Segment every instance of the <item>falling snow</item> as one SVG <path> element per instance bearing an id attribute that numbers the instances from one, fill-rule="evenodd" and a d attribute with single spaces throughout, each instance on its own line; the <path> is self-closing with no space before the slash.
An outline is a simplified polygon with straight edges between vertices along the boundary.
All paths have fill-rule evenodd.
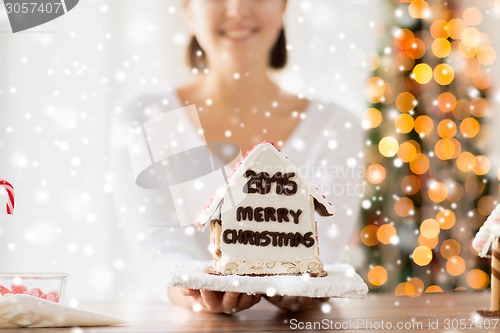
<path id="1" fill-rule="evenodd" d="M 0 52 L 0 65 L 9 69 L 0 82 L 1 107 L 0 124 L 0 178 L 10 178 L 15 184 L 18 201 L 15 216 L 0 218 L 0 269 L 29 271 L 58 270 L 70 272 L 70 295 L 97 297 L 116 297 L 119 288 L 139 271 L 144 258 L 135 258 L 135 252 L 141 243 L 146 243 L 153 231 L 140 229 L 154 211 L 165 203 L 150 194 L 130 199 L 132 203 L 114 203 L 118 191 L 128 194 L 124 182 L 134 182 L 128 159 L 120 161 L 117 172 L 112 153 L 127 146 L 128 127 L 124 130 L 116 128 L 130 109 L 130 99 L 136 95 L 164 91 L 206 71 L 183 69 L 178 61 L 182 61 L 184 47 L 191 37 L 185 24 L 183 6 L 152 1 L 145 4 L 124 3 L 117 11 L 115 3 L 103 0 L 82 5 L 72 14 L 92 16 L 94 21 L 90 26 L 87 20 L 56 20 L 48 29 L 55 32 L 26 34 L 22 45 L 4 35 L 6 52 Z M 290 3 L 287 24 L 293 24 L 292 29 L 301 30 L 287 47 L 291 53 L 289 68 L 281 74 L 283 86 L 301 97 L 333 101 L 350 110 L 360 110 L 365 107 L 362 89 L 366 73 L 362 63 L 369 63 L 369 54 L 377 50 L 377 29 L 384 26 L 366 4 L 356 5 L 315 0 Z M 142 114 L 170 111 L 174 101 L 161 95 L 157 109 L 135 103 L 133 109 Z M 316 135 L 324 135 L 328 153 L 338 153 L 341 140 L 333 131 Z M 298 139 L 291 142 L 291 148 L 304 154 L 310 149 L 303 140 Z M 280 102 L 272 101 L 265 116 L 272 119 L 278 116 Z M 198 233 L 194 227 L 168 231 L 195 238 Z M 339 240 L 341 228 L 334 225 L 328 229 L 327 237 Z M 360 159 L 354 154 L 344 161 L 349 168 L 359 167 Z M 209 98 L 201 102 L 206 109 L 217 106 L 218 100 Z M 233 73 L 233 79 L 242 82 L 250 75 L 242 71 Z M 291 116 L 298 121 L 309 117 L 307 113 L 294 111 Z M 341 11 L 349 11 L 356 24 L 345 22 Z M 195 191 L 204 191 L 207 187 L 202 181 L 191 184 Z M 229 139 L 237 134 L 236 130 L 222 129 L 224 136 Z M 340 123 L 347 132 L 353 128 L 353 122 Z M 78 298 L 69 299 L 70 306 L 78 306 Z M 364 200 L 363 208 L 368 209 L 373 200 Z M 321 309 L 328 314 L 332 309 L 326 303 Z M 354 211 L 338 207 L 347 214 L 355 215 Z M 7 20 L 0 20 L 0 25 L 6 30 Z M 201 304 L 195 304 L 192 310 L 201 311 Z M 286 142 L 277 141 L 279 147 L 287 147 Z M 178 205 L 186 204 L 186 200 L 178 198 Z M 46 263 L 42 258 L 50 258 L 50 264 Z M 135 290 L 125 290 L 135 295 Z M 0 193 L 2 202 L 6 197 Z M 270 289 L 268 295 L 276 294 Z"/>

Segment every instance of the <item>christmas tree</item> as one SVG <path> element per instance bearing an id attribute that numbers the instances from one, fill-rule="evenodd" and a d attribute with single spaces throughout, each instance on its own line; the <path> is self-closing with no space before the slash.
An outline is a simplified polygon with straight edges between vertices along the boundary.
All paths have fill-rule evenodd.
<path id="1" fill-rule="evenodd" d="M 393 291 L 398 295 L 418 296 L 423 293 L 454 289 L 485 289 L 489 282 L 488 262 L 478 262 L 470 245 L 475 232 L 492 210 L 496 202 L 489 194 L 493 184 L 488 175 L 491 171 L 490 161 L 484 154 L 488 131 L 485 120 L 489 115 L 488 95 L 492 79 L 488 68 L 496 60 L 496 53 L 487 35 L 479 29 L 484 14 L 479 7 L 460 8 L 449 1 L 393 1 L 394 19 L 379 57 L 375 60 L 374 71 L 366 85 L 366 95 L 370 105 L 364 115 L 364 125 L 367 130 L 367 187 L 363 204 L 363 227 L 359 236 L 367 250 L 369 267 L 367 279 L 373 289 Z"/>

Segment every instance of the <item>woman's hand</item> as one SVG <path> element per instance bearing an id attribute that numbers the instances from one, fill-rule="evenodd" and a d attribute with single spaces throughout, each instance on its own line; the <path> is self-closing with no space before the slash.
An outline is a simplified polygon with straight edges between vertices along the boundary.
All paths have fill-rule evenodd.
<path id="1" fill-rule="evenodd" d="M 277 295 L 272 297 L 264 296 L 269 302 L 278 307 L 284 310 L 291 311 L 297 311 L 304 310 L 316 307 L 323 303 L 327 302 L 330 298 L 314 298 L 308 297 L 286 296 L 281 296 Z"/>
<path id="2" fill-rule="evenodd" d="M 203 290 L 185 289 L 183 295 L 192 297 L 196 303 L 200 304 L 202 311 L 216 313 L 222 313 L 231 314 L 250 308 L 261 300 L 261 295 L 253 295 L 244 293 L 230 292 L 223 292 Z"/>

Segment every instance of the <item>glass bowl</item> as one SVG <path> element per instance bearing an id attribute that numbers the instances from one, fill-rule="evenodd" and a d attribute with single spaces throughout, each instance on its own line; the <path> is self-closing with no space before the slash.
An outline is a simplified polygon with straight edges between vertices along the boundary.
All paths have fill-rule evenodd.
<path id="1" fill-rule="evenodd" d="M 0 296 L 8 296 L 12 294 L 24 294 L 54 302 L 61 303 L 63 296 L 67 274 L 63 273 L 0 273 Z"/>

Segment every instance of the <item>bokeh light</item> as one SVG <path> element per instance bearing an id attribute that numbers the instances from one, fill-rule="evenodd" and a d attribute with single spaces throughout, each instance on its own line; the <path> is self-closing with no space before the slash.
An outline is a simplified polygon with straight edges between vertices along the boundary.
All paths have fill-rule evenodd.
<path id="1" fill-rule="evenodd" d="M 412 72 L 412 75 L 416 82 L 420 83 L 421 84 L 426 84 L 430 82 L 432 78 L 433 74 L 432 68 L 427 64 L 423 63 L 420 63 L 415 66 Z"/>
<path id="2" fill-rule="evenodd" d="M 369 270 L 368 275 L 368 281 L 373 285 L 377 287 L 382 285 L 386 282 L 388 278 L 388 274 L 386 269 L 384 267 L 380 266 L 374 266 Z"/>
<path id="3" fill-rule="evenodd" d="M 397 215 L 401 217 L 407 217 L 413 214 L 414 209 L 414 205 L 412 200 L 407 197 L 399 197 L 395 202 L 394 206 L 394 210 Z"/>
<path id="4" fill-rule="evenodd" d="M 452 257 L 459 256 L 461 251 L 461 247 L 459 242 L 454 239 L 448 239 L 443 241 L 440 247 L 440 253 L 442 257 L 446 259 L 450 259 Z"/>
<path id="5" fill-rule="evenodd" d="M 433 257 L 433 255 L 431 249 L 426 246 L 424 246 L 420 245 L 415 248 L 412 255 L 413 260 L 417 265 L 421 266 L 425 266 L 429 264 Z"/>
<path id="6" fill-rule="evenodd" d="M 438 133 L 438 134 L 441 138 L 448 139 L 453 138 L 457 132 L 457 128 L 455 122 L 449 119 L 444 119 L 439 122 L 437 129 Z"/>
<path id="7" fill-rule="evenodd" d="M 465 260 L 462 257 L 458 256 L 453 256 L 448 259 L 448 260 L 446 264 L 446 270 L 450 275 L 454 276 L 458 276 L 464 273 L 466 266 Z"/>
<path id="8" fill-rule="evenodd" d="M 397 48 L 401 49 L 399 50 L 404 50 L 407 44 L 407 43 L 410 39 L 414 39 L 415 37 L 414 33 L 410 30 L 405 28 L 406 29 L 399 29 L 395 31 L 394 36 L 394 42 Z"/>
<path id="9" fill-rule="evenodd" d="M 373 225 L 369 225 L 367 226 L 366 226 L 362 229 L 360 234 L 360 238 L 363 243 L 368 246 L 374 246 L 378 244 L 378 240 L 377 235 L 378 227 Z"/>
<path id="10" fill-rule="evenodd" d="M 410 16 L 416 19 L 421 19 L 429 17 L 431 14 L 429 4 L 424 0 L 412 0 L 408 8 Z"/>
<path id="11" fill-rule="evenodd" d="M 463 58 L 470 59 L 472 59 L 476 57 L 477 52 L 477 48 L 473 47 L 470 47 L 465 44 L 461 42 L 459 44 L 458 50 L 460 54 Z"/>
<path id="12" fill-rule="evenodd" d="M 418 243 L 420 246 L 424 246 L 430 248 L 428 249 L 433 249 L 438 245 L 439 241 L 439 237 L 429 238 L 427 238 L 421 235 L 419 235 L 418 239 Z"/>
<path id="13" fill-rule="evenodd" d="M 378 103 L 384 101 L 384 99 L 386 91 L 386 86 L 385 81 L 378 77 L 372 77 L 367 80 L 365 87 L 365 94 L 368 100 L 372 103 Z"/>
<path id="14" fill-rule="evenodd" d="M 438 203 L 443 202 L 446 198 L 448 194 L 448 192 L 445 184 L 437 181 L 432 181 L 428 189 L 428 195 L 430 199 L 434 202 Z"/>
<path id="15" fill-rule="evenodd" d="M 405 50 L 404 51 L 407 56 L 412 59 L 419 59 L 423 57 L 426 51 L 426 47 L 424 42 L 421 39 L 417 38 L 413 38 L 408 40 L 405 46 Z"/>
<path id="16" fill-rule="evenodd" d="M 377 233 L 377 237 L 380 243 L 387 244 L 391 244 L 394 242 L 396 235 L 397 237 L 397 232 L 395 227 L 389 224 L 383 224 L 378 228 Z"/>
<path id="17" fill-rule="evenodd" d="M 491 46 L 489 45 L 484 45 L 479 48 L 477 52 L 477 58 L 479 62 L 480 63 L 485 66 L 489 66 L 493 64 L 496 60 L 497 56 L 496 50 Z"/>
<path id="18" fill-rule="evenodd" d="M 483 290 L 487 288 L 489 284 L 490 280 L 490 277 L 483 271 L 479 269 L 472 269 L 467 275 L 467 285 L 476 290 Z"/>
<path id="19" fill-rule="evenodd" d="M 431 35 L 434 39 L 440 39 L 438 38 L 447 39 L 449 36 L 449 31 L 448 22 L 442 19 L 438 19 L 434 21 L 433 21 L 430 27 L 430 31 Z"/>
<path id="20" fill-rule="evenodd" d="M 447 39 L 443 38 L 438 38 L 433 41 L 432 46 L 432 50 L 433 54 L 439 58 L 446 58 L 451 52 L 451 48 L 452 50 L 451 44 Z"/>
<path id="21" fill-rule="evenodd" d="M 409 112 L 414 109 L 417 104 L 417 101 L 413 94 L 409 92 L 401 92 L 397 97 L 395 103 L 398 110 L 405 113 Z"/>
<path id="22" fill-rule="evenodd" d="M 436 216 L 436 220 L 439 224 L 441 229 L 446 230 L 451 229 L 454 225 L 456 221 L 456 217 L 455 213 L 451 210 L 447 209 L 442 209 L 444 210 L 439 211 Z"/>
<path id="23" fill-rule="evenodd" d="M 395 289 L 395 296 L 410 296 L 415 294 L 415 291 L 413 286 L 407 282 L 403 282 L 399 284 L 398 285 Z"/>
<path id="24" fill-rule="evenodd" d="M 413 278 L 409 279 L 407 283 L 408 283 L 413 286 L 414 294 L 409 296 L 417 297 L 421 295 L 424 291 L 424 286 L 425 288 L 424 282 L 420 279 L 416 277 L 411 277 Z"/>
<path id="25" fill-rule="evenodd" d="M 448 160 L 452 158 L 456 155 L 456 147 L 454 141 L 451 140 L 453 139 L 441 139 L 436 142 L 436 143 L 434 147 L 434 151 L 435 151 L 437 157 L 442 160 Z"/>
<path id="26" fill-rule="evenodd" d="M 438 293 L 443 292 L 443 289 L 440 287 L 436 285 L 430 285 L 432 286 L 428 286 L 425 290 L 425 293 Z"/>
<path id="27" fill-rule="evenodd" d="M 477 208 L 478 212 L 484 216 L 487 216 L 491 214 L 491 213 L 494 209 L 497 203 L 495 199 L 491 196 L 484 196 L 478 200 Z"/>
<path id="28" fill-rule="evenodd" d="M 382 115 L 380 111 L 378 109 L 374 108 L 368 108 L 363 114 L 363 126 L 365 129 L 370 128 L 375 128 L 379 126 L 381 124 L 382 120 Z"/>
<path id="29" fill-rule="evenodd" d="M 422 236 L 428 239 L 436 238 L 439 234 L 441 229 L 439 224 L 436 220 L 432 219 L 425 219 L 420 225 L 420 232 Z"/>
<path id="30" fill-rule="evenodd" d="M 462 34 L 464 30 L 467 27 L 465 23 L 462 19 L 458 18 L 453 18 L 448 22 L 447 27 L 447 31 L 449 35 L 452 39 L 460 39 L 462 38 Z"/>
<path id="31" fill-rule="evenodd" d="M 449 65 L 447 64 L 440 64 L 435 67 L 433 74 L 434 76 L 434 80 L 439 84 L 443 86 L 449 85 L 454 79 L 455 77 L 454 69 Z"/>
<path id="32" fill-rule="evenodd" d="M 395 122 L 395 127 L 398 133 L 408 133 L 413 130 L 414 124 L 414 119 L 411 115 L 407 114 L 401 114 L 396 117 Z"/>
<path id="33" fill-rule="evenodd" d="M 489 111 L 489 102 L 483 98 L 475 98 L 477 99 L 473 99 L 470 103 L 470 111 L 474 116 L 479 117 L 483 117 L 487 115 Z"/>
<path id="34" fill-rule="evenodd" d="M 396 155 L 398 151 L 399 147 L 399 143 L 398 142 L 395 138 L 391 136 L 387 136 L 387 137 L 382 138 L 379 143 L 379 151 L 383 156 L 388 157 L 392 157 Z"/>
<path id="35" fill-rule="evenodd" d="M 424 291 L 425 286 L 422 280 L 418 278 L 415 277 L 410 279 L 409 278 L 408 282 L 403 282 L 398 285 L 395 289 L 395 295 L 398 296 L 404 296 L 417 297 L 421 295 Z"/>
<path id="36" fill-rule="evenodd" d="M 484 175 L 488 173 L 491 168 L 491 164 L 489 158 L 483 155 L 478 155 L 480 156 L 476 156 L 476 162 L 473 171 L 476 175 Z"/>
<path id="37" fill-rule="evenodd" d="M 414 159 L 410 162 L 410 168 L 412 172 L 418 175 L 419 175 L 423 174 L 427 172 L 430 166 L 429 158 L 424 154 L 422 153 L 418 153 Z"/>
<path id="38" fill-rule="evenodd" d="M 452 93 L 448 92 L 444 92 L 439 95 L 437 102 L 438 102 L 438 107 L 441 111 L 445 112 L 449 112 L 453 111 L 456 107 L 457 103 L 456 98 Z"/>
<path id="39" fill-rule="evenodd" d="M 471 26 L 477 25 L 481 24 L 483 17 L 483 16 L 479 8 L 475 7 L 470 7 L 465 9 L 462 16 L 464 21 L 466 25 Z"/>
<path id="40" fill-rule="evenodd" d="M 480 72 L 472 77 L 472 82 L 475 87 L 479 89 L 484 90 L 488 89 L 492 84 L 492 74 L 486 71 L 480 71 Z"/>
<path id="41" fill-rule="evenodd" d="M 416 132 L 423 136 L 428 136 L 432 131 L 434 127 L 434 125 L 433 121 L 429 116 L 424 115 L 417 117 L 417 118 L 414 123 L 414 127 Z"/>
<path id="42" fill-rule="evenodd" d="M 477 28 L 472 27 L 468 27 L 468 28 L 463 29 L 461 35 L 461 43 L 465 45 L 464 46 L 472 48 L 478 47 L 480 45 L 481 41 L 481 34 Z"/>
<path id="43" fill-rule="evenodd" d="M 463 119 L 461 123 L 460 124 L 460 131 L 462 135 L 466 138 L 472 138 L 476 136 L 479 132 L 480 128 L 480 124 L 479 123 L 475 118 L 469 117 L 464 119 Z"/>
<path id="44" fill-rule="evenodd" d="M 366 177 L 369 182 L 373 184 L 379 184 L 383 182 L 386 176 L 386 172 L 384 167 L 382 165 L 378 164 L 372 164 L 367 168 L 366 173 Z"/>
<path id="45" fill-rule="evenodd" d="M 413 175 L 408 175 L 404 176 L 401 182 L 401 189 L 406 195 L 410 195 L 418 193 L 420 191 L 421 185 L 420 179 L 417 176 Z"/>
<path id="46" fill-rule="evenodd" d="M 410 140 L 410 141 L 403 142 L 399 147 L 398 153 L 397 154 L 398 156 L 403 162 L 408 163 L 414 160 L 416 156 L 419 151 L 417 151 L 417 145 L 419 144 L 414 141 Z"/>
<path id="47" fill-rule="evenodd" d="M 474 170 L 476 165 L 476 158 L 472 153 L 468 152 L 463 152 L 458 155 L 456 162 L 458 169 L 462 171 L 463 172 L 469 172 Z"/>

